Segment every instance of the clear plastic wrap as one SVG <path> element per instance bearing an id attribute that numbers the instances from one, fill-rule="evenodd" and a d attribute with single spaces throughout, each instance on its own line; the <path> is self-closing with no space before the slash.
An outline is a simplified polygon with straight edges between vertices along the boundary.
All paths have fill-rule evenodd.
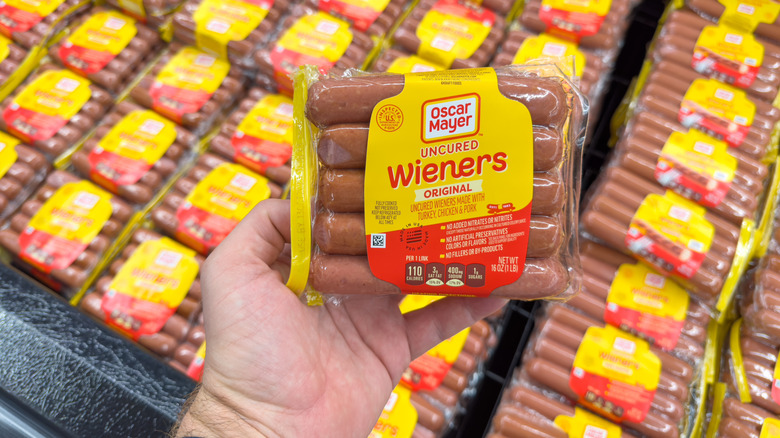
<path id="1" fill-rule="evenodd" d="M 55 2 L 30 3 L 13 1 L 5 2 L 0 10 L 0 34 L 12 39 L 15 43 L 28 50 L 45 46 L 53 36 L 66 27 L 71 19 L 91 7 L 91 2 L 83 0 L 63 0 Z"/>
<path id="2" fill-rule="evenodd" d="M 160 204 L 151 211 L 150 218 L 157 228 L 167 235 L 205 255 L 209 254 L 233 229 L 244 216 L 259 202 L 268 198 L 279 198 L 284 193 L 279 185 L 239 164 L 232 163 L 225 159 L 210 153 L 205 153 L 199 157 L 191 169 L 175 182 L 171 190 L 165 194 Z"/>
<path id="3" fill-rule="evenodd" d="M 19 211 L 8 220 L 0 233 L 0 245 L 13 256 L 14 263 L 37 279 L 68 298 L 75 296 L 88 285 L 105 255 L 110 254 L 112 249 L 121 239 L 133 217 L 134 210 L 130 205 L 93 184 L 65 171 L 57 170 L 50 174 L 42 185 L 30 199 L 23 203 Z"/>
<path id="4" fill-rule="evenodd" d="M 688 436 L 698 416 L 703 370 L 701 361 L 694 365 L 651 346 L 641 339 L 577 312 L 561 304 L 549 304 L 543 316 L 537 318 L 537 324 L 522 362 L 505 394 L 493 420 L 493 430 L 504 437 L 525 437 L 524 433 L 535 431 L 542 436 L 566 437 L 570 433 L 590 427 L 598 429 L 606 436 L 666 438 Z M 622 389 L 618 391 L 604 391 L 606 381 L 610 381 L 609 387 Z M 632 373 L 620 373 L 621 366 L 631 366 Z"/>
<path id="5" fill-rule="evenodd" d="M 112 193 L 117 194 L 129 203 L 140 208 L 147 205 L 158 197 L 171 179 L 193 158 L 198 140 L 191 132 L 154 112 L 127 101 L 122 101 L 102 121 L 95 131 L 70 158 L 71 167 L 81 176 L 88 179 Z"/>
<path id="6" fill-rule="evenodd" d="M 211 129 L 222 115 L 243 94 L 245 78 L 239 67 L 230 65 L 228 61 L 212 56 L 194 47 L 173 43 L 168 46 L 168 51 L 159 58 L 148 73 L 130 90 L 130 95 L 135 102 L 147 108 L 152 109 L 187 128 L 196 135 L 202 135 Z"/>
<path id="7" fill-rule="evenodd" d="M 230 115 L 220 128 L 219 133 L 210 140 L 209 145 L 210 151 L 232 161 L 243 165 L 253 171 L 265 176 L 283 188 L 289 182 L 291 169 L 289 163 L 292 153 L 293 129 L 293 108 L 292 99 L 284 95 L 271 93 L 260 88 L 256 87 L 249 90 L 246 97 Z"/>
<path id="8" fill-rule="evenodd" d="M 298 67 L 305 65 L 316 65 L 325 74 L 331 69 L 365 68 L 378 47 L 378 39 L 353 29 L 347 21 L 331 16 L 312 7 L 302 4 L 294 5 L 282 23 L 272 42 L 255 54 L 255 62 L 259 71 L 255 82 L 264 88 L 273 89 L 290 96 L 293 94 L 292 75 Z"/>
<path id="9" fill-rule="evenodd" d="M 296 100 L 296 116 L 304 158 L 294 159 L 292 192 L 298 196 L 293 205 L 293 229 L 313 228 L 314 251 L 306 247 L 307 232 L 292 244 L 303 262 L 294 267 L 290 284 L 305 284 L 307 276 L 311 290 L 331 294 L 382 294 L 427 292 L 442 295 L 494 295 L 518 299 L 565 298 L 570 286 L 578 287 L 580 274 L 576 232 L 581 148 L 588 109 L 583 97 L 556 65 L 449 71 L 406 75 L 371 75 L 351 70 L 341 77 L 321 78 L 310 73 L 299 86 L 308 91 L 308 100 Z M 418 112 L 424 95 L 428 103 L 464 93 L 464 83 L 472 94 L 479 94 L 482 104 L 470 110 L 465 101 L 458 116 L 480 118 L 478 129 L 447 145 L 447 133 L 427 143 L 420 136 L 421 117 L 408 119 Z M 371 215 L 363 215 L 364 198 L 393 185 L 393 176 L 407 179 L 403 186 L 418 191 L 376 200 Z M 434 118 L 450 113 L 437 108 L 427 120 L 431 123 L 422 135 L 437 136 L 433 130 L 443 119 Z M 506 146 L 507 134 L 517 147 L 499 152 L 490 169 L 485 164 L 491 157 L 491 148 Z M 437 165 L 436 176 L 429 170 L 424 182 L 412 183 L 414 171 Z M 371 143 L 374 130 L 387 132 L 389 143 Z M 478 195 L 464 195 L 456 189 L 440 190 L 443 181 Z M 519 235 L 527 239 L 527 250 L 512 251 Z M 465 268 L 478 253 L 483 255 L 465 277 Z M 506 171 L 505 161 L 518 163 L 514 176 Z M 500 251 L 508 251 L 507 256 L 525 255 L 525 261 L 502 258 Z M 407 80 L 415 82 L 414 92 L 401 93 Z M 461 183 L 456 161 L 461 159 L 466 181 Z M 529 219 L 513 222 L 522 210 Z M 511 186 L 516 199 L 500 190 Z M 508 266 L 491 265 L 494 256 Z M 386 108 L 385 117 L 372 115 L 381 108 Z M 479 148 L 479 156 L 470 157 L 472 148 Z M 407 123 L 406 134 L 394 132 Z M 453 158 L 433 156 L 440 150 Z M 512 180 L 505 185 L 498 182 L 503 176 Z M 474 187 L 472 175 L 483 177 L 477 183 Z M 393 249 L 372 255 L 373 249 Z M 376 171 L 364 170 L 373 165 L 380 166 Z M 319 165 L 312 163 L 316 153 L 319 157 Z M 315 211 L 306 212 L 310 201 Z M 370 226 L 383 232 L 365 231 Z M 399 220 L 395 212 L 408 215 Z M 381 152 L 393 155 L 383 160 Z M 513 228 L 520 223 L 526 231 Z M 374 275 L 381 270 L 384 280 Z M 397 168 L 387 164 L 398 160 Z M 405 94 L 410 101 L 400 103 Z M 407 273 L 413 281 L 402 279 Z"/>
<path id="10" fill-rule="evenodd" d="M 506 21 L 504 17 L 487 8 L 475 5 L 464 0 L 421 0 L 404 19 L 392 35 L 392 43 L 410 53 L 414 53 L 431 62 L 449 68 L 473 68 L 487 66 L 503 38 Z"/>
<path id="11" fill-rule="evenodd" d="M 93 286 L 79 302 L 80 309 L 141 345 L 162 359 L 189 363 L 203 340 L 202 323 L 198 323 L 197 318 L 201 310 L 201 289 L 199 277 L 199 267 L 205 259 L 193 251 L 147 228 L 139 228 L 132 235 L 127 243 L 101 274 Z M 154 278 L 154 283 L 149 282 L 147 278 Z"/>
<path id="12" fill-rule="evenodd" d="M 43 154 L 23 144 L 18 140 L 0 131 L 0 220 L 4 220 L 21 205 L 49 172 L 50 167 Z"/>
<path id="13" fill-rule="evenodd" d="M 409 0 L 384 0 L 373 3 L 368 1 L 360 5 L 353 3 L 336 0 L 305 0 L 305 4 L 336 17 L 349 22 L 355 30 L 362 32 L 375 37 L 384 37 L 404 11 L 408 4 Z"/>
<path id="14" fill-rule="evenodd" d="M 249 68 L 254 67 L 253 54 L 268 41 L 282 15 L 290 8 L 291 4 L 288 0 L 273 0 L 254 2 L 245 2 L 241 0 L 189 0 L 173 15 L 172 24 L 174 38 L 184 44 L 192 45 L 210 54 L 228 59 L 231 63 Z"/>
<path id="15" fill-rule="evenodd" d="M 48 63 L 42 66 L 9 96 L 0 103 L 0 129 L 13 135 L 45 155 L 48 160 L 52 161 L 80 143 L 114 104 L 114 97 L 100 87 L 70 71 Z"/>
<path id="16" fill-rule="evenodd" d="M 720 383 L 714 386 L 712 401 L 712 411 L 708 436 L 715 438 L 759 437 L 770 436 L 780 430 L 780 406 L 776 392 L 778 376 L 776 366 L 780 349 L 780 338 L 758 334 L 746 327 L 747 317 L 734 321 L 725 339 L 726 349 L 722 359 L 720 378 Z"/>
<path id="17" fill-rule="evenodd" d="M 48 51 L 50 57 L 57 63 L 71 70 L 116 95 L 121 93 L 158 53 L 162 46 L 162 40 L 157 32 L 128 16 L 104 7 L 96 7 L 76 21 L 69 29 L 67 34 L 59 39 Z"/>
<path id="18" fill-rule="evenodd" d="M 412 436 L 422 438 L 435 438 L 442 437 L 456 427 L 460 416 L 464 413 L 469 401 L 482 377 L 484 365 L 498 341 L 497 335 L 493 325 L 486 320 L 482 320 L 443 342 L 412 362 L 403 375 L 374 429 L 375 433 L 380 434 L 387 429 L 395 429 L 398 436 Z M 436 299 L 431 297 L 409 296 L 401 305 L 402 312 L 413 310 Z"/>

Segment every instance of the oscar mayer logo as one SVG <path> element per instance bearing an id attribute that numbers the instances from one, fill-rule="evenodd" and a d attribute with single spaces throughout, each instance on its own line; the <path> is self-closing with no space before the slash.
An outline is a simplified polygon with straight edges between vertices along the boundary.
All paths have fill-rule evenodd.
<path id="1" fill-rule="evenodd" d="M 461 95 L 427 101 L 422 105 L 422 119 L 421 136 L 424 143 L 436 142 L 446 139 L 453 139 L 471 136 L 479 131 L 481 107 L 481 100 L 479 95 L 475 93 Z"/>

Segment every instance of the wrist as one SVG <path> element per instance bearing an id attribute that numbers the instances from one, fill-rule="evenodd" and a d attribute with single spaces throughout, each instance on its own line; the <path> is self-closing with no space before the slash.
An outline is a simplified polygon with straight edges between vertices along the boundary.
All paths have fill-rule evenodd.
<path id="1" fill-rule="evenodd" d="M 222 397 L 216 395 L 202 386 L 191 400 L 189 407 L 172 434 L 176 438 L 195 437 L 209 438 L 238 436 L 250 438 L 268 438 L 276 435 L 266 431 L 264 426 L 242 414 L 241 409 L 232 407 L 232 403 Z"/>

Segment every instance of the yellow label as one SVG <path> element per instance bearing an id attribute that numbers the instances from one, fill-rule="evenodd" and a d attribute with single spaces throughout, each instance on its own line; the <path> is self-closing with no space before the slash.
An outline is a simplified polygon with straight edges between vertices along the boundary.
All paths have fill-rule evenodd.
<path id="1" fill-rule="evenodd" d="M 495 13 L 480 7 L 468 6 L 455 0 L 439 0 L 425 15 L 416 30 L 416 34 L 420 41 L 418 53 L 421 57 L 428 59 L 449 68 L 455 59 L 469 59 L 483 43 L 488 35 L 495 21 Z"/>
<path id="2" fill-rule="evenodd" d="M 90 81 L 67 70 L 49 70 L 40 75 L 17 95 L 13 102 L 20 107 L 37 113 L 69 120 L 78 113 L 91 96 Z"/>
<path id="3" fill-rule="evenodd" d="M 759 438 L 780 438 L 780 419 L 775 418 L 771 417 L 766 417 L 763 422 Z"/>
<path id="4" fill-rule="evenodd" d="M 162 84 L 185 90 L 202 91 L 210 95 L 214 93 L 222 83 L 229 72 L 231 66 L 227 61 L 214 58 L 193 47 L 188 46 L 179 51 L 165 66 L 155 79 Z"/>
<path id="5" fill-rule="evenodd" d="M 110 284 L 109 290 L 151 303 L 160 303 L 170 308 L 177 308 L 189 291 L 199 271 L 199 266 L 195 258 L 195 252 L 168 238 L 142 242 L 126 262 L 122 266 Z"/>
<path id="6" fill-rule="evenodd" d="M 270 189 L 266 178 L 248 170 L 241 165 L 229 163 L 224 163 L 213 170 L 201 181 L 186 198 L 186 202 L 206 211 L 228 219 L 239 221 L 244 218 L 255 205 L 262 200 L 267 199 L 270 195 Z"/>
<path id="7" fill-rule="evenodd" d="M 667 140 L 662 150 L 656 166 L 655 177 L 660 184 L 673 190 L 677 193 L 706 207 L 715 207 L 726 197 L 736 172 L 737 166 L 737 159 L 728 152 L 728 146 L 725 142 L 717 140 L 701 132 L 693 130 L 685 133 L 673 132 Z"/>
<path id="8" fill-rule="evenodd" d="M 417 423 L 418 415 L 416 410 L 410 402 L 411 390 L 400 385 L 398 385 L 393 391 L 383 410 L 381 415 L 368 438 L 411 438 Z"/>
<path id="9" fill-rule="evenodd" d="M 71 241 L 77 241 L 88 245 L 99 233 L 107 221 L 111 216 L 113 209 L 110 202 L 112 195 L 86 181 L 64 184 L 41 208 L 33 217 L 29 223 L 28 227 Z"/>
<path id="10" fill-rule="evenodd" d="M 65 46 L 71 45 L 102 52 L 106 52 L 116 55 L 124 50 L 137 33 L 134 19 L 114 11 L 103 11 L 93 15 L 80 26 L 65 42 Z"/>
<path id="11" fill-rule="evenodd" d="M 569 438 L 621 438 L 622 434 L 621 428 L 617 425 L 611 422 L 578 407 L 575 407 L 575 413 L 573 417 L 562 415 L 557 416 L 554 420 L 554 424 L 560 428 L 567 434 Z"/>
<path id="12" fill-rule="evenodd" d="M 238 126 L 237 131 L 258 139 L 271 141 L 277 143 L 292 145 L 293 137 L 292 100 L 286 96 L 278 94 L 268 95 L 259 100 L 241 122 Z"/>
<path id="13" fill-rule="evenodd" d="M 167 119 L 150 110 L 138 110 L 130 113 L 120 120 L 99 142 L 98 147 L 106 151 L 134 160 L 143 161 L 148 164 L 152 165 L 161 159 L 176 138 L 175 124 Z"/>
<path id="14" fill-rule="evenodd" d="M 780 4 L 772 0 L 719 0 L 719 2 L 725 6 L 725 10 L 721 15 L 719 22 L 744 32 L 753 33 L 758 24 L 763 23 L 773 24 L 780 13 Z"/>
<path id="15" fill-rule="evenodd" d="M 580 76 L 583 74 L 586 63 L 586 59 L 584 53 L 578 49 L 577 45 L 569 41 L 564 40 L 548 34 L 540 34 L 542 35 L 530 37 L 525 39 L 515 56 L 512 63 L 518 65 L 526 64 L 528 61 L 536 59 L 561 58 L 573 56 L 574 58 L 575 75 Z"/>
<path id="16" fill-rule="evenodd" d="M 609 11 L 611 6 L 612 0 L 542 0 L 542 8 L 555 9 L 574 13 L 589 14 L 593 14 L 601 16 L 605 16 Z"/>
<path id="17" fill-rule="evenodd" d="M 387 69 L 387 73 L 400 74 L 424 72 L 447 70 L 445 68 L 415 55 L 411 55 L 409 56 L 404 56 L 396 58 Z"/>
<path id="18" fill-rule="evenodd" d="M 247 38 L 252 31 L 257 28 L 266 16 L 274 1 L 265 1 L 254 3 L 245 2 L 240 0 L 203 0 L 193 15 L 196 26 L 195 36 L 197 45 L 200 49 L 223 58 L 227 59 L 227 46 L 230 41 L 241 41 Z"/>
<path id="19" fill-rule="evenodd" d="M 12 41 L 3 35 L 0 35 L 0 63 L 4 60 L 9 56 L 10 52 L 9 45 L 12 44 Z"/>
<path id="20" fill-rule="evenodd" d="M 314 14 L 301 17 L 282 37 L 277 44 L 281 48 L 303 55 L 318 58 L 324 58 L 333 64 L 341 58 L 352 41 L 352 35 L 347 22 L 330 16 L 322 12 L 318 12 Z"/>
<path id="21" fill-rule="evenodd" d="M 704 28 L 698 38 L 695 46 L 691 64 L 696 71 L 704 75 L 741 88 L 747 88 L 751 86 L 757 77 L 764 58 L 764 46 L 756 41 L 752 34 L 736 32 L 733 28 L 722 26 L 708 26 Z"/>
<path id="22" fill-rule="evenodd" d="M 56 10 L 65 0 L 4 0 L 5 4 L 17 9 L 35 14 L 41 17 L 46 17 Z"/>
<path id="23" fill-rule="evenodd" d="M 726 141 L 729 145 L 737 147 L 742 144 L 747 136 L 754 119 L 756 108 L 754 103 L 750 101 L 744 91 L 717 81 L 713 79 L 696 79 L 685 93 L 678 118 L 681 124 L 686 127 L 702 131 L 720 140 Z"/>
<path id="24" fill-rule="evenodd" d="M 714 227 L 704 216 L 707 210 L 671 192 L 667 191 L 664 195 L 651 194 L 646 197 L 633 217 L 626 238 L 626 245 L 628 249 L 642 257 L 665 274 L 676 274 L 686 278 L 692 277 L 699 268 L 711 246 L 714 235 Z"/>
<path id="25" fill-rule="evenodd" d="M 18 160 L 18 155 L 15 148 L 20 142 L 13 137 L 2 132 L 0 132 L 0 179 L 4 176 L 12 166 Z"/>
<path id="26" fill-rule="evenodd" d="M 532 124 L 528 109 L 518 101 L 507 98 L 498 91 L 496 72 L 491 69 L 473 69 L 407 74 L 403 93 L 376 104 L 371 120 L 366 168 L 365 194 L 366 228 L 369 260 L 373 274 L 396 285 L 409 293 L 470 295 L 489 295 L 495 288 L 515 281 L 523 271 L 533 185 L 533 143 Z M 511 135 L 512 147 L 508 148 L 507 137 Z"/>
<path id="27" fill-rule="evenodd" d="M 659 274 L 644 264 L 622 264 L 610 286 L 604 318 L 605 322 L 639 337 L 664 349 L 671 350 L 675 348 L 686 316 L 689 304 L 689 294 L 674 282 Z"/>
<path id="28" fill-rule="evenodd" d="M 569 383 L 573 391 L 578 394 L 582 403 L 613 420 L 625 420 L 635 422 L 643 421 L 649 409 L 660 379 L 661 369 L 661 361 L 650 349 L 649 344 L 620 330 L 608 325 L 603 328 L 589 327 L 576 353 Z"/>

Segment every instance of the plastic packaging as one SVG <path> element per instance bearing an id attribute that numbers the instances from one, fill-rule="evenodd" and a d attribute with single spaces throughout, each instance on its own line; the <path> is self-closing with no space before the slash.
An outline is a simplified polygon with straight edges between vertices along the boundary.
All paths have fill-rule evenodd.
<path id="1" fill-rule="evenodd" d="M 168 23 L 175 10 L 183 3 L 183 0 L 106 0 L 106 3 L 128 15 L 133 17 L 150 27 L 156 29 L 161 29 Z"/>
<path id="2" fill-rule="evenodd" d="M 48 173 L 50 167 L 45 158 L 41 153 L 23 144 L 19 140 L 4 133 L 0 132 L 0 220 L 7 218 L 32 192 Z"/>
<path id="3" fill-rule="evenodd" d="M 66 27 L 71 19 L 90 7 L 91 2 L 83 0 L 62 0 L 50 2 L 31 3 L 15 0 L 4 2 L 0 12 L 0 34 L 12 39 L 15 43 L 28 50 L 45 45 L 58 32 Z"/>
<path id="4" fill-rule="evenodd" d="M 158 53 L 162 46 L 162 40 L 157 32 L 128 16 L 106 8 L 96 7 L 72 25 L 68 34 L 61 39 L 49 49 L 49 56 L 57 63 L 75 72 L 116 95 L 120 93 L 144 68 Z"/>
<path id="5" fill-rule="evenodd" d="M 680 6 L 684 5 L 709 20 L 726 24 L 743 32 L 753 33 L 760 38 L 780 43 L 780 19 L 778 15 L 780 10 L 774 2 L 758 2 L 754 5 L 743 8 L 741 2 L 732 0 L 675 0 L 675 4 Z"/>
<path id="6" fill-rule="evenodd" d="M 274 41 L 255 54 L 255 62 L 259 70 L 256 80 L 257 85 L 292 96 L 293 92 L 291 76 L 298 67 L 306 64 L 315 65 L 325 74 L 332 68 L 341 69 L 366 67 L 377 47 L 377 40 L 350 27 L 349 23 L 304 5 L 295 5 L 283 21 Z"/>
<path id="7" fill-rule="evenodd" d="M 229 60 L 233 64 L 253 68 L 253 54 L 262 45 L 267 42 L 281 17 L 290 7 L 289 0 L 267 0 L 256 2 L 246 2 L 242 0 L 190 0 L 184 4 L 180 10 L 173 15 L 172 23 L 174 38 L 184 44 L 192 45 L 212 55 Z"/>
<path id="8" fill-rule="evenodd" d="M 130 92 L 132 99 L 142 106 L 152 109 L 187 128 L 196 135 L 202 135 L 210 129 L 225 110 L 231 106 L 244 92 L 244 78 L 240 69 L 230 65 L 227 61 L 215 57 L 190 46 L 183 46 L 177 43 L 172 43 L 151 69 Z"/>
<path id="9" fill-rule="evenodd" d="M 199 276 L 199 267 L 205 259 L 193 251 L 149 229 L 141 228 L 134 232 L 127 244 L 96 281 L 94 287 L 81 299 L 79 306 L 83 311 L 128 337 L 161 358 L 175 360 L 182 356 L 187 356 L 193 348 L 197 349 L 204 339 L 193 332 L 197 324 L 196 320 L 201 308 L 201 290 Z M 198 344 L 191 347 L 190 338 Z"/>
<path id="10" fill-rule="evenodd" d="M 13 256 L 14 263 L 37 279 L 69 299 L 89 284 L 90 279 L 104 256 L 111 253 L 116 241 L 120 241 L 133 215 L 133 208 L 123 201 L 91 183 L 67 172 L 58 170 L 50 174 L 34 196 L 21 205 L 20 210 L 9 219 L 0 233 L 0 245 Z"/>
<path id="11" fill-rule="evenodd" d="M 374 429 L 374 433 L 381 434 L 387 430 L 396 430 L 396 436 L 441 437 L 457 425 L 458 415 L 464 413 L 469 397 L 473 394 L 482 374 L 484 364 L 498 341 L 495 331 L 489 322 L 482 320 L 446 340 L 412 362 L 403 375 L 400 382 L 394 390 Z M 412 311 L 434 301 L 434 297 L 408 296 L 401 304 L 402 312 Z"/>
<path id="12" fill-rule="evenodd" d="M 86 136 L 113 105 L 113 97 L 100 87 L 70 71 L 51 64 L 44 64 L 25 82 L 0 104 L 0 128 L 45 154 L 50 161 L 76 146 Z"/>
<path id="13" fill-rule="evenodd" d="M 188 163 L 193 156 L 197 138 L 187 130 L 151 110 L 145 109 L 128 101 L 122 101 L 103 120 L 93 135 L 84 142 L 83 147 L 74 153 L 71 158 L 71 165 L 82 177 L 87 178 L 111 193 L 117 194 L 129 203 L 139 207 L 149 204 L 165 189 L 170 179 Z"/>
<path id="14" fill-rule="evenodd" d="M 244 216 L 259 202 L 268 198 L 279 198 L 282 194 L 282 188 L 266 178 L 247 169 L 239 164 L 234 164 L 216 155 L 207 153 L 200 156 L 193 167 L 182 177 L 175 182 L 171 190 L 165 195 L 160 204 L 151 211 L 151 220 L 162 232 L 204 255 L 210 253 L 233 229 Z"/>
<path id="15" fill-rule="evenodd" d="M 232 161 L 243 165 L 249 169 L 266 177 L 282 187 L 290 181 L 290 167 L 289 162 L 292 155 L 293 121 L 293 108 L 292 99 L 283 95 L 270 93 L 260 88 L 255 87 L 248 92 L 247 97 L 243 99 L 220 128 L 219 133 L 209 141 L 210 151 Z"/>
<path id="16" fill-rule="evenodd" d="M 405 0 L 383 0 L 376 2 L 366 2 L 358 4 L 337 0 L 305 0 L 306 4 L 323 12 L 344 20 L 350 23 L 354 29 L 375 37 L 384 37 L 404 11 L 409 2 Z"/>
<path id="17" fill-rule="evenodd" d="M 581 151 L 587 106 L 578 92 L 556 66 L 516 66 L 497 69 L 456 70 L 408 75 L 370 75 L 351 70 L 343 77 L 321 78 L 310 74 L 299 86 L 308 92 L 308 100 L 295 101 L 302 159 L 293 162 L 293 193 L 295 197 L 292 229 L 313 226 L 314 249 L 310 267 L 306 233 L 293 241 L 294 253 L 301 254 L 289 284 L 304 284 L 308 275 L 310 289 L 329 294 L 358 294 L 430 293 L 440 295 L 493 295 L 521 299 L 564 298 L 569 287 L 579 285 L 576 227 Z M 426 108 L 425 122 L 421 120 L 420 108 Z M 315 151 L 319 157 L 319 167 L 313 163 Z M 367 205 L 372 215 L 361 214 Z M 513 194 L 500 189 L 511 186 Z M 310 201 L 316 210 L 307 212 Z"/>
<path id="18" fill-rule="evenodd" d="M 8 80 L 18 69 L 28 55 L 28 51 L 20 46 L 16 44 L 6 37 L 0 34 L 0 84 L 5 84 Z"/>
<path id="19" fill-rule="evenodd" d="M 463 0 L 421 0 L 392 34 L 392 43 L 435 64 L 450 68 L 471 68 L 487 66 L 503 37 L 506 24 L 505 19 L 493 11 Z"/>

